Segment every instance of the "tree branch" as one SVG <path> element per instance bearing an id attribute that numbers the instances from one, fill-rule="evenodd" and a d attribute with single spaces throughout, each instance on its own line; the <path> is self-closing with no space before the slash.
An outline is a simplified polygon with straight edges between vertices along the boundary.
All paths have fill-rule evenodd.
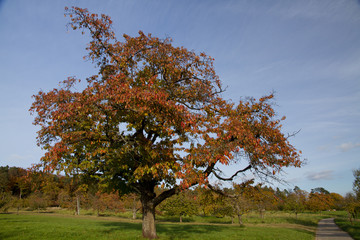
<path id="1" fill-rule="evenodd" d="M 164 200 L 167 198 L 171 197 L 172 196 L 180 191 L 180 188 L 177 186 L 174 187 L 174 188 L 167 190 L 163 192 L 154 199 L 153 202 L 155 207 L 159 204 Z"/>
<path id="2" fill-rule="evenodd" d="M 215 187 L 210 184 L 206 185 L 210 188 L 209 189 L 213 191 L 222 196 L 230 198 L 235 198 L 239 196 L 235 194 L 228 194 L 221 190 Z"/>
<path id="3" fill-rule="evenodd" d="M 232 181 L 234 178 L 235 177 L 240 173 L 244 172 L 250 169 L 251 169 L 251 167 L 253 166 L 249 165 L 247 167 L 238 171 L 230 177 L 228 178 L 224 178 L 218 175 L 215 171 L 216 170 L 212 170 L 212 172 L 215 176 L 217 178 L 224 181 Z"/>

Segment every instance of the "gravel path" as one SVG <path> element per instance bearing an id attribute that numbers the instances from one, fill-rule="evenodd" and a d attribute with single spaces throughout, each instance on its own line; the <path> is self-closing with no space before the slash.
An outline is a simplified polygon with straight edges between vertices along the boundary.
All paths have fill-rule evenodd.
<path id="1" fill-rule="evenodd" d="M 333 218 L 329 218 L 327 219 L 323 219 L 319 221 L 318 226 L 316 233 L 316 240 L 351 240 L 354 238 L 351 238 L 349 234 L 341 230 L 335 223 Z"/>

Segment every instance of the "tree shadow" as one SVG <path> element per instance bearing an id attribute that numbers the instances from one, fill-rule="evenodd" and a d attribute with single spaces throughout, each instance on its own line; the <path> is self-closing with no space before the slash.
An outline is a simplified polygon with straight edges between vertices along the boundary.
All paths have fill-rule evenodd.
<path id="1" fill-rule="evenodd" d="M 218 224 L 231 225 L 232 225 L 232 224 L 231 220 L 225 221 L 218 220 L 214 219 L 215 220 L 209 220 L 208 223 Z M 235 223 L 234 226 L 236 226 Z"/>
<path id="2" fill-rule="evenodd" d="M 309 234 L 315 237 L 315 232 L 309 230 L 296 228 L 290 228 L 293 230 L 297 232 L 302 233 Z"/>
<path id="3" fill-rule="evenodd" d="M 317 227 L 317 223 L 311 220 L 298 219 L 289 217 L 284 219 L 289 223 L 302 225 L 305 226 Z"/>
<path id="4" fill-rule="evenodd" d="M 180 223 L 180 217 L 176 216 L 162 216 L 162 217 L 156 220 L 157 221 L 163 223 L 169 222 L 174 223 Z M 184 222 L 195 222 L 195 220 L 191 217 L 183 217 L 182 220 Z"/>
<path id="5" fill-rule="evenodd" d="M 182 240 L 183 239 L 189 239 L 195 235 L 199 234 L 205 234 L 218 233 L 223 231 L 223 227 L 221 226 L 203 225 L 175 224 L 158 224 L 157 227 L 158 234 L 164 236 L 169 239 L 178 239 L 180 235 Z"/>
<path id="6" fill-rule="evenodd" d="M 103 226 L 107 228 L 104 232 L 110 233 L 109 232 L 125 230 L 131 230 L 142 231 L 142 228 L 141 223 L 137 223 L 121 222 L 116 222 L 111 221 L 107 222 L 98 222 L 98 224 Z"/>
<path id="7" fill-rule="evenodd" d="M 161 223 L 156 225 L 157 233 L 161 238 L 170 239 L 177 239 L 181 236 L 181 239 L 189 239 L 195 235 L 200 234 L 218 233 L 223 231 L 223 226 L 202 225 L 180 224 L 182 223 L 175 224 L 171 224 Z M 142 227 L 141 223 L 116 222 L 99 222 L 99 224 L 107 228 L 106 229 L 101 232 L 108 234 L 117 231 L 133 230 L 138 232 L 140 237 L 142 232 Z"/>

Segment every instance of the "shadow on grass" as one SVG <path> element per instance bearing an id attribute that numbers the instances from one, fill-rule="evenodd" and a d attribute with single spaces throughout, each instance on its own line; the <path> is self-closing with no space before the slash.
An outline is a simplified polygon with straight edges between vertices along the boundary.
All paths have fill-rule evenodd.
<path id="1" fill-rule="evenodd" d="M 181 223 L 177 224 L 171 224 L 161 223 L 156 225 L 157 233 L 161 238 L 172 239 L 178 239 L 180 235 L 182 239 L 189 239 L 195 235 L 202 234 L 206 234 L 219 233 L 223 230 L 224 226 L 197 225 L 192 225 L 186 224 L 182 225 Z M 102 230 L 103 233 L 109 233 L 121 231 L 137 231 L 141 236 L 142 228 L 141 223 L 112 222 L 99 222 L 102 226 L 106 227 L 106 230 Z"/>
<path id="2" fill-rule="evenodd" d="M 161 218 L 157 218 L 157 221 L 164 223 L 168 222 L 175 223 L 180 223 L 180 219 L 179 217 L 171 216 L 161 216 Z M 193 218 L 189 217 L 184 217 L 183 216 L 182 221 L 186 223 L 192 222 L 196 222 L 195 221 Z"/>
<path id="3" fill-rule="evenodd" d="M 299 219 L 288 217 L 290 218 L 285 218 L 288 223 L 297 224 L 301 225 L 306 226 L 316 227 L 317 226 L 317 222 L 313 221 L 314 220 L 309 220 Z"/>
<path id="4" fill-rule="evenodd" d="M 197 235 L 204 234 L 220 234 L 224 229 L 224 227 L 222 226 L 199 225 L 188 225 L 174 224 L 173 225 L 167 224 L 158 224 L 157 227 L 158 234 L 170 239 L 178 239 L 180 235 L 182 240 L 183 239 L 190 239 L 195 236 Z"/>
<path id="5" fill-rule="evenodd" d="M 98 224 L 108 228 L 106 229 L 109 229 L 105 231 L 107 232 L 115 231 L 130 230 L 142 231 L 142 227 L 141 223 L 136 223 L 118 222 L 98 222 Z"/>

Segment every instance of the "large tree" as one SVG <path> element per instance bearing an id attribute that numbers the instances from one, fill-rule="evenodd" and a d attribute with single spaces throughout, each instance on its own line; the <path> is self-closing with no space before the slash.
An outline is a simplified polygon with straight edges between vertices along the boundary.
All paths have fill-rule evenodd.
<path id="1" fill-rule="evenodd" d="M 30 110 L 35 116 L 34 124 L 41 126 L 38 135 L 38 144 L 47 152 L 41 160 L 44 169 L 86 174 L 97 178 L 102 183 L 119 190 L 137 192 L 140 196 L 143 212 L 143 237 L 156 238 L 155 219 L 155 207 L 167 198 L 181 190 L 197 184 L 206 185 L 211 175 L 225 181 L 232 181 L 239 175 L 249 171 L 258 176 L 273 176 L 281 171 L 283 167 L 293 166 L 300 167 L 302 162 L 296 150 L 281 131 L 280 121 L 276 117 L 271 103 L 272 95 L 256 100 L 252 98 L 235 103 L 223 99 L 221 82 L 213 67 L 214 59 L 203 53 L 197 54 L 182 47 L 174 47 L 170 38 L 160 39 L 140 32 L 135 38 L 124 34 L 122 39 L 118 40 L 111 28 L 112 22 L 108 16 L 89 13 L 87 9 L 73 7 L 65 11 L 71 20 L 69 24 L 74 29 L 89 30 L 91 40 L 87 48 L 88 52 L 87 59 L 91 60 L 99 69 L 98 74 L 87 78 L 86 87 L 75 85 L 81 80 L 71 77 L 64 81 L 60 87 L 47 92 L 40 91 L 34 98 L 34 102 Z M 220 170 L 221 165 L 238 164 L 238 169 L 229 177 L 224 176 Z M 156 185 L 165 185 L 168 190 L 156 195 L 154 190 Z"/>

